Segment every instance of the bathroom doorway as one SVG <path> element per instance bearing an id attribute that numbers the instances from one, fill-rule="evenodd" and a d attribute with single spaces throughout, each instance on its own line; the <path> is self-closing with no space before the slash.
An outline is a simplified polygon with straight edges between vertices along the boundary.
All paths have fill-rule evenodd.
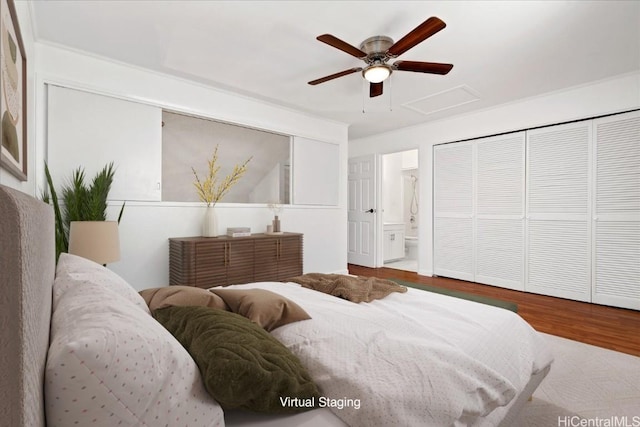
<path id="1" fill-rule="evenodd" d="M 418 260 L 419 212 L 420 206 L 419 189 L 418 149 L 382 155 L 381 168 L 381 201 L 382 205 L 383 241 L 382 246 L 384 267 L 416 272 L 418 271 Z"/>

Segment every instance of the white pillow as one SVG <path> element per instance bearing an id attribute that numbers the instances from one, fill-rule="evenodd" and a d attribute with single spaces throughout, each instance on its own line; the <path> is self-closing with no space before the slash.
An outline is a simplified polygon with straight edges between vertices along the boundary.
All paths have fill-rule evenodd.
<path id="1" fill-rule="evenodd" d="M 149 308 L 144 300 L 134 288 L 127 282 L 115 273 L 103 266 L 85 258 L 67 253 L 61 253 L 58 262 L 56 269 L 56 278 L 67 278 L 72 280 L 55 280 L 53 287 L 53 309 L 55 310 L 57 302 L 64 292 L 71 287 L 77 286 L 77 282 L 98 284 L 108 288 L 116 292 L 130 301 L 147 313 L 150 314 Z"/>
<path id="2" fill-rule="evenodd" d="M 223 410 L 205 390 L 197 365 L 175 338 L 154 319 L 124 295 L 119 285 L 111 286 L 101 279 L 96 282 L 85 278 L 88 272 L 72 273 L 62 271 L 53 284 L 57 289 L 65 291 L 57 296 L 57 303 L 52 315 L 51 340 L 45 372 L 45 399 L 47 424 L 51 426 L 155 426 L 159 425 L 224 426 Z M 65 255 L 63 267 L 69 267 Z M 73 275 L 80 275 L 83 279 L 75 279 Z"/>

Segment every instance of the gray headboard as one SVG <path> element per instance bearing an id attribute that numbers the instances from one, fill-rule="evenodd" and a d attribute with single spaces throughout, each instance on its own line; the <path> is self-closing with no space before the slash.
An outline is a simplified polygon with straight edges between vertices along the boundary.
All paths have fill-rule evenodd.
<path id="1" fill-rule="evenodd" d="M 54 213 L 50 206 L 22 192 L 0 185 L 0 419 L 4 426 L 35 427 L 45 426 L 44 395 L 44 372 L 49 341 L 52 289 L 55 271 Z"/>

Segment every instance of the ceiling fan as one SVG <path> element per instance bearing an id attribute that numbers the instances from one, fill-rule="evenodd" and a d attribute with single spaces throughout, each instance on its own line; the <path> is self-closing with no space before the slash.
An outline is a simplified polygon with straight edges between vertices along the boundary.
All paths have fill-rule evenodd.
<path id="1" fill-rule="evenodd" d="M 383 81 L 389 77 L 393 71 L 406 71 L 445 75 L 453 68 L 453 64 L 412 61 L 398 61 L 388 65 L 388 61 L 399 56 L 408 50 L 445 28 L 446 24 L 437 17 L 430 17 L 394 44 L 393 38 L 381 35 L 371 37 L 361 42 L 359 49 L 329 34 L 324 34 L 317 37 L 318 40 L 366 62 L 367 66 L 353 68 L 307 82 L 311 85 L 315 85 L 361 71 L 364 78 L 370 82 L 370 97 L 382 96 L 383 90 Z"/>

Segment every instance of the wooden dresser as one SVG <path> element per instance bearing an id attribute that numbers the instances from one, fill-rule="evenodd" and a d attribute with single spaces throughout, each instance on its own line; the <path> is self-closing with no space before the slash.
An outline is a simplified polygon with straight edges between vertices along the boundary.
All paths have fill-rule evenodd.
<path id="1" fill-rule="evenodd" d="M 205 288 L 261 281 L 278 281 L 303 274 L 303 235 L 299 233 L 285 233 L 281 234 L 253 234 L 247 237 L 197 237 L 169 238 L 170 285 L 195 286 Z"/>

